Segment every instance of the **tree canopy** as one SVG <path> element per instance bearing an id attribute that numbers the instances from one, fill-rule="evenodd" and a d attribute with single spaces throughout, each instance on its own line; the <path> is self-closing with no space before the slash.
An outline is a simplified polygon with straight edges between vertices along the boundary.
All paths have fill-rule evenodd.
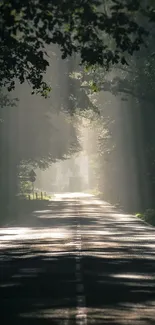
<path id="1" fill-rule="evenodd" d="M 81 63 L 87 66 L 92 66 L 99 65 L 109 69 L 111 64 L 127 64 L 128 56 L 139 50 L 141 45 L 145 43 L 145 38 L 149 32 L 142 27 L 140 17 L 154 21 L 154 11 L 152 7 L 144 8 L 142 0 L 109 0 L 107 6 L 107 1 L 95 0 L 85 0 L 81 1 L 73 0 L 0 0 L 0 43 L 1 47 L 0 62 L 0 87 L 4 85 L 11 91 L 15 86 L 15 80 L 18 79 L 22 83 L 27 80 L 31 85 L 34 92 L 40 92 L 42 96 L 46 97 L 50 88 L 44 80 L 43 76 L 46 71 L 49 64 L 46 50 L 48 44 L 56 44 L 60 47 L 63 59 L 75 53 L 79 56 Z"/>

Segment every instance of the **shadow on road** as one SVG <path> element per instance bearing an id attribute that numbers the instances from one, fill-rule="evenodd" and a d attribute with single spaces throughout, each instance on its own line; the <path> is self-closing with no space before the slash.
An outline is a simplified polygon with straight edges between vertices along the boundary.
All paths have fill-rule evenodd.
<path id="1" fill-rule="evenodd" d="M 67 309 L 72 309 L 76 304 L 75 297 L 76 299 L 75 285 L 71 285 L 75 280 L 74 269 L 75 271 L 75 261 L 73 257 L 60 255 L 57 257 L 38 257 L 36 256 L 29 258 L 18 253 L 18 257 L 16 256 L 16 252 L 12 250 L 12 260 L 8 259 L 8 255 L 6 251 L 6 260 L 3 264 L 1 271 L 1 307 L 3 304 L 3 309 L 1 317 L 3 313 L 3 320 L 7 321 L 11 324 L 49 324 L 60 324 L 70 316 L 69 313 L 66 313 Z"/>

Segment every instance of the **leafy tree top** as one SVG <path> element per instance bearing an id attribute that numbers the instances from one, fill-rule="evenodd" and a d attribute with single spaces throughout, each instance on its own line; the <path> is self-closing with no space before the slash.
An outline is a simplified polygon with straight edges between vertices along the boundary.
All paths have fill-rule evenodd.
<path id="1" fill-rule="evenodd" d="M 127 64 L 126 60 L 127 56 L 132 54 L 140 49 L 140 46 L 144 43 L 147 32 L 137 21 L 141 15 L 146 16 L 146 13 L 141 6 L 142 0 L 112 0 L 108 1 L 108 7 L 105 0 L 21 0 L 0 0 L 0 43 L 1 47 L 0 62 L 0 87 L 6 85 L 10 91 L 14 88 L 16 78 L 22 83 L 26 80 L 31 84 L 34 92 L 39 92 L 46 98 L 50 89 L 44 81 L 43 76 L 46 71 L 49 64 L 46 49 L 48 44 L 56 44 L 60 46 L 63 59 L 75 53 L 79 55 L 82 64 L 89 66 L 101 65 L 107 68 L 114 64 Z M 150 6 L 149 11 L 151 19 L 153 20 L 153 10 Z"/>

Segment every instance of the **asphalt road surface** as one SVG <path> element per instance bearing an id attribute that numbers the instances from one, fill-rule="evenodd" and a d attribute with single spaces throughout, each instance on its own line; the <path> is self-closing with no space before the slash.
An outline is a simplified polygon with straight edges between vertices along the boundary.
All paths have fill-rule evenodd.
<path id="1" fill-rule="evenodd" d="M 5 228 L 0 228 L 0 307 L 1 311 L 0 316 L 1 324 L 44 325 L 49 324 L 56 325 L 60 324 L 69 325 L 73 324 L 82 325 L 90 324 L 125 325 L 129 324 L 136 325 L 155 325 L 155 230 L 132 216 L 119 213 L 107 203 L 90 196 L 78 194 L 57 195 L 54 200 L 50 202 L 44 210 L 36 211 L 19 227 Z"/>

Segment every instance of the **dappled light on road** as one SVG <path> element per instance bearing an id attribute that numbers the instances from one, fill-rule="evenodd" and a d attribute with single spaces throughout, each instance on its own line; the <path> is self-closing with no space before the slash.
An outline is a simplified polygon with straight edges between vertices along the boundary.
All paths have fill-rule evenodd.
<path id="1" fill-rule="evenodd" d="M 53 247 L 49 242 L 53 240 L 65 239 L 68 238 L 68 232 L 64 229 L 59 228 L 51 229 L 45 228 L 47 229 L 41 228 L 5 228 L 7 229 L 0 230 L 0 249 L 7 247 L 19 249 L 22 248 L 23 250 L 23 244 L 35 249 L 36 248 L 42 250 L 46 245 L 46 249 L 50 250 Z"/>
<path id="2" fill-rule="evenodd" d="M 34 223 L 34 227 L 28 227 L 29 219 L 24 227 L 1 228 L 0 233 L 1 289 L 4 306 L 4 321 L 33 325 L 45 325 L 49 322 L 54 325 L 65 324 L 69 325 L 78 324 L 125 325 L 129 324 L 142 325 L 152 325 L 155 320 L 155 230 L 131 215 L 120 213 L 112 206 L 91 196 L 81 196 L 75 195 L 58 195 L 56 199 L 47 203 L 43 210 L 36 210 L 31 215 L 30 224 Z"/>

